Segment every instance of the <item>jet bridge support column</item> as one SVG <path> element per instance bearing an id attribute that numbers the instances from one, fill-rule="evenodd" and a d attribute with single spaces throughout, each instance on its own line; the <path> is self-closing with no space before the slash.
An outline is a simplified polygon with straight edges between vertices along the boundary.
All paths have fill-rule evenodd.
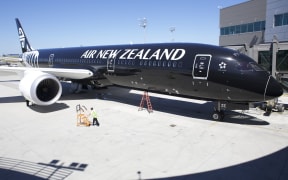
<path id="1" fill-rule="evenodd" d="M 271 46 L 272 54 L 272 68 L 271 73 L 274 78 L 276 78 L 276 72 L 277 74 L 276 65 L 277 55 L 279 42 L 276 35 L 274 35 L 273 38 L 272 45 L 271 43 L 272 48 Z"/>

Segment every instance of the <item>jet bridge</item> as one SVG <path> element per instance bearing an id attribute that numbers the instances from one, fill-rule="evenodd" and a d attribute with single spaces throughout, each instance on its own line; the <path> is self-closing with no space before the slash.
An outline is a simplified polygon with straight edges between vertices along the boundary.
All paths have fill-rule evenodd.
<path id="1" fill-rule="evenodd" d="M 288 91 L 288 42 L 280 42 L 278 41 L 276 36 L 274 36 L 273 40 L 271 43 L 265 44 L 260 44 L 250 47 L 246 44 L 238 45 L 225 46 L 227 48 L 239 51 L 239 52 L 247 55 L 252 58 L 265 69 L 270 72 L 272 76 L 278 80 L 283 86 L 286 91 Z"/>
<path id="2" fill-rule="evenodd" d="M 271 73 L 271 75 L 281 83 L 284 90 L 288 91 L 288 42 L 279 42 L 275 35 L 271 43 L 264 44 L 260 44 L 249 46 L 247 44 L 237 45 L 226 46 L 226 48 L 232 49 L 244 54 L 252 58 L 265 69 Z M 273 101 L 269 101 L 261 105 L 261 108 L 268 114 L 275 110 L 279 112 L 283 112 L 285 108 L 284 104 L 278 103 L 278 98 Z"/>

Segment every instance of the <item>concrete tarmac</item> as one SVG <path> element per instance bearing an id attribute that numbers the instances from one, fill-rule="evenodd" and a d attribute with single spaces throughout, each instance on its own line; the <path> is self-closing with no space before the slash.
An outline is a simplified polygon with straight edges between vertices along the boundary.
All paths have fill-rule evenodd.
<path id="1" fill-rule="evenodd" d="M 212 102 L 194 100 L 154 94 L 150 93 L 154 113 L 149 113 L 145 110 L 138 111 L 140 101 L 142 97 L 142 92 L 116 87 L 73 94 L 69 93 L 69 88 L 64 83 L 64 93 L 60 100 L 55 104 L 46 107 L 38 106 L 27 107 L 25 102 L 18 89 L 18 78 L 15 74 L 0 72 L 0 110 L 1 114 L 0 127 L 0 179 L 63 179 L 72 180 L 85 179 L 118 180 L 159 179 L 180 180 L 203 179 L 207 180 L 224 179 L 242 180 L 269 179 L 288 180 L 288 110 L 282 113 L 274 112 L 269 116 L 265 116 L 263 111 L 257 108 L 253 108 L 243 113 L 239 111 L 229 111 L 223 122 L 213 121 L 211 117 L 213 106 Z M 94 106 L 101 126 L 77 126 L 76 107 L 79 103 L 89 109 Z M 280 99 L 287 107 L 288 101 L 288 96 L 284 96 Z"/>

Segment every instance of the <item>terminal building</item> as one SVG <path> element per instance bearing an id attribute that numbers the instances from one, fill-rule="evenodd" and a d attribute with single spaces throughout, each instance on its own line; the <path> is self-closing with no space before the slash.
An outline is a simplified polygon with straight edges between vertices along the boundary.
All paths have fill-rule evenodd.
<path id="1" fill-rule="evenodd" d="M 281 80 L 287 79 L 288 71 L 288 0 L 250 0 L 248 1 L 228 7 L 220 9 L 220 30 L 219 45 L 237 50 L 250 56 L 260 64 L 267 70 L 271 72 L 273 76 Z"/>

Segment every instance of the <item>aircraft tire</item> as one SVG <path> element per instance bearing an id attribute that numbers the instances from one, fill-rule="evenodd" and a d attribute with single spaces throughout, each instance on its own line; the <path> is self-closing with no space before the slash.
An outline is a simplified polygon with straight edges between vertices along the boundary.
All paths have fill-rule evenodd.
<path id="1" fill-rule="evenodd" d="M 212 115 L 213 120 L 219 120 L 220 116 L 221 115 L 217 112 L 214 112 Z"/>
<path id="2" fill-rule="evenodd" d="M 219 121 L 223 121 L 224 117 L 224 111 L 214 111 L 212 115 L 213 120 Z"/>
<path id="3" fill-rule="evenodd" d="M 266 108 L 266 112 L 271 113 L 273 108 L 272 105 L 267 105 Z"/>
<path id="4" fill-rule="evenodd" d="M 285 107 L 284 106 L 283 104 L 278 104 L 277 108 L 278 112 L 284 112 Z"/>
<path id="5" fill-rule="evenodd" d="M 213 120 L 219 121 L 221 119 L 221 115 L 220 112 L 216 111 L 214 112 L 213 112 L 212 116 Z"/>

